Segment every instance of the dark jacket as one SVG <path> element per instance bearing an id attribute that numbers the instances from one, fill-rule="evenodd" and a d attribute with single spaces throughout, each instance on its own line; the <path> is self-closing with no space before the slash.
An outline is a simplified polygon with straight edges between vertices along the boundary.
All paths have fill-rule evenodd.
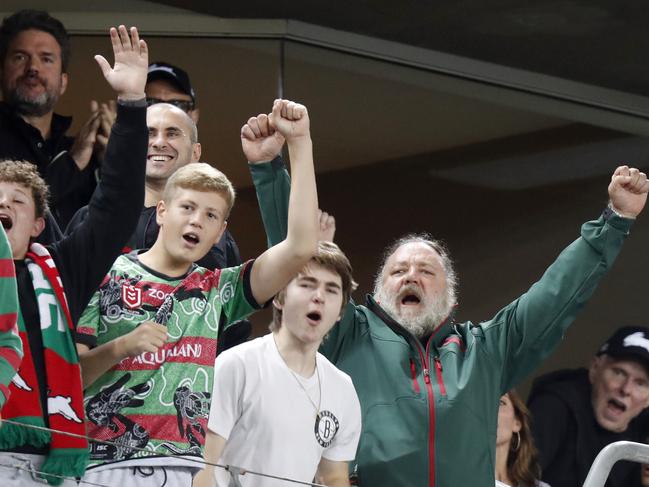
<path id="1" fill-rule="evenodd" d="M 71 124 L 71 118 L 53 114 L 50 139 L 44 140 L 39 130 L 26 122 L 5 103 L 0 101 L 0 159 L 24 160 L 34 163 L 50 188 L 50 206 L 55 219 L 61 228 L 65 228 L 69 221 L 77 210 L 88 203 L 96 184 L 94 172 L 96 166 L 94 159 L 82 172 L 68 152 L 74 139 L 65 135 Z"/>
<path id="2" fill-rule="evenodd" d="M 602 448 L 611 443 L 621 441 L 645 442 L 649 432 L 646 412 L 635 418 L 624 433 L 616 433 L 603 429 L 596 421 L 591 403 L 591 387 L 586 369 L 557 371 L 540 377 L 535 380 L 529 397 L 528 404 L 533 417 L 532 430 L 535 442 L 539 452 L 543 475 L 542 479 L 554 487 L 581 487 L 595 458 Z M 614 465 L 605 486 L 610 487 L 634 487 L 640 485 L 640 469 L 637 463 L 621 461 Z"/>

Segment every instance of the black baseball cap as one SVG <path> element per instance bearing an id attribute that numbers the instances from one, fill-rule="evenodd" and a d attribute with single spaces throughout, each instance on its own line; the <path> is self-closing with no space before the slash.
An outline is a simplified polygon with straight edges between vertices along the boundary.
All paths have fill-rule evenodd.
<path id="1" fill-rule="evenodd" d="M 182 69 L 176 66 L 163 62 L 156 62 L 149 65 L 148 70 L 147 82 L 161 79 L 170 82 L 176 86 L 183 92 L 191 97 L 194 104 L 196 100 L 195 92 L 191 85 L 190 79 L 187 73 Z"/>
<path id="2" fill-rule="evenodd" d="M 605 354 L 618 359 L 626 358 L 635 359 L 642 363 L 649 372 L 649 328 L 636 326 L 627 326 L 618 329 L 600 348 L 596 355 L 600 355 Z"/>

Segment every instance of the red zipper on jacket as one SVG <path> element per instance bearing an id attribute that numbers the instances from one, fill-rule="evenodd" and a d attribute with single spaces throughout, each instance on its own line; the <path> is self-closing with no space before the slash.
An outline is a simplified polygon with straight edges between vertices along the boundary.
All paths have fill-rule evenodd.
<path id="1" fill-rule="evenodd" d="M 417 379 L 415 362 L 411 359 L 410 360 L 410 366 L 411 374 L 413 382 L 413 386 L 415 393 L 419 394 L 420 392 L 420 388 Z"/>
<path id="2" fill-rule="evenodd" d="M 443 378 L 442 371 L 442 367 L 440 359 L 436 356 L 434 359 L 435 366 L 438 383 L 440 387 L 440 391 L 443 397 L 447 396 L 446 395 L 446 391 Z"/>
<path id="3" fill-rule="evenodd" d="M 424 379 L 428 395 L 429 417 L 429 421 L 430 425 L 429 430 L 429 487 L 435 487 L 435 467 L 434 463 L 435 453 L 435 446 L 434 442 L 435 428 L 434 397 L 432 385 L 430 377 L 429 362 L 428 357 L 429 347 L 432 340 L 432 335 L 426 346 L 425 353 L 417 340 L 417 350 L 419 351 L 424 369 L 423 370 Z"/>

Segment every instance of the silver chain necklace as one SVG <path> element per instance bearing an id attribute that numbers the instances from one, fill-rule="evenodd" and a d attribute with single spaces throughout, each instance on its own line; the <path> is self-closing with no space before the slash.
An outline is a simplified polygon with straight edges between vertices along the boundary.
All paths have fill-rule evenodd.
<path id="1" fill-rule="evenodd" d="M 289 367 L 281 353 L 273 335 L 272 339 L 277 351 L 279 356 L 284 362 L 286 366 L 314 408 L 316 412 L 315 417 L 317 423 L 320 419 L 320 410 L 322 398 L 322 392 L 321 381 L 316 356 L 315 363 L 315 373 L 317 376 L 319 397 L 317 406 L 295 372 Z"/>
<path id="2" fill-rule="evenodd" d="M 287 365 L 287 367 L 297 382 L 300 387 L 303 391 L 314 408 L 316 412 L 315 418 L 318 422 L 320 419 L 320 411 L 322 396 L 322 392 L 321 381 L 319 371 L 317 364 L 317 360 L 316 358 L 315 369 L 315 373 L 317 376 L 319 397 L 317 406 L 295 372 Z"/>

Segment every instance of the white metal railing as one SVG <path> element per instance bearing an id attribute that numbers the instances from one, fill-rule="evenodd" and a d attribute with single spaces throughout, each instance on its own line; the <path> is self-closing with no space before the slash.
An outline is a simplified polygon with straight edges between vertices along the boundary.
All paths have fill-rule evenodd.
<path id="1" fill-rule="evenodd" d="M 610 471 L 614 464 L 620 460 L 627 460 L 642 463 L 649 463 L 649 445 L 627 441 L 619 441 L 608 445 L 602 449 L 595 459 L 584 482 L 583 487 L 604 487 Z"/>

